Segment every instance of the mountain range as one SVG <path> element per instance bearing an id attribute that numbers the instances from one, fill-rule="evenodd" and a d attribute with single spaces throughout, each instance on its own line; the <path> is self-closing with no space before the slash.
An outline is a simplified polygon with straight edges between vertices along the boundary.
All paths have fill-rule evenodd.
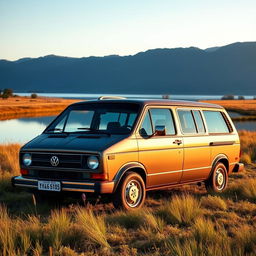
<path id="1" fill-rule="evenodd" d="M 134 55 L 124 56 L 113 55 L 101 57 L 89 57 L 75 58 L 52 55 L 36 58 L 23 58 L 16 61 L 0 60 L 0 88 L 11 88 L 16 92 L 33 92 L 86 93 L 110 93 L 181 94 L 219 94 L 256 95 L 256 42 L 239 42 L 220 47 L 214 47 L 203 50 L 195 47 L 186 48 L 160 49 L 154 49 L 138 53 Z"/>

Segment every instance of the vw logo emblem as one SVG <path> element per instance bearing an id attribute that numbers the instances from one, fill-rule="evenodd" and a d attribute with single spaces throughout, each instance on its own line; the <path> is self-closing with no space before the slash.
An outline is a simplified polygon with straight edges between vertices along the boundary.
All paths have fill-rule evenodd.
<path id="1" fill-rule="evenodd" d="M 58 166 L 59 162 L 59 160 L 57 156 L 52 156 L 50 160 L 51 165 L 54 166 Z"/>

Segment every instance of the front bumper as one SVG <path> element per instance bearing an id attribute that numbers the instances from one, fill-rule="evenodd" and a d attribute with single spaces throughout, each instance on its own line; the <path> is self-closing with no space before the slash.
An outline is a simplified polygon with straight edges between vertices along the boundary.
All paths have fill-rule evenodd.
<path id="1" fill-rule="evenodd" d="M 91 182 L 82 182 L 60 181 L 61 183 L 61 191 L 66 191 L 83 192 L 98 193 L 103 194 L 108 193 L 112 193 L 114 189 L 114 182 L 103 181 Z M 21 176 L 16 176 L 12 178 L 12 182 L 13 186 L 22 187 L 27 188 L 38 189 L 38 179 L 29 178 L 25 178 Z"/>

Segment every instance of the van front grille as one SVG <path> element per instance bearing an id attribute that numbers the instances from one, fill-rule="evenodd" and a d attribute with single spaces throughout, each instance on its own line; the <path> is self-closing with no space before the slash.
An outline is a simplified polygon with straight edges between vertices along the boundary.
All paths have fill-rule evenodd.
<path id="1" fill-rule="evenodd" d="M 66 168 L 83 169 L 87 160 L 87 156 L 86 155 L 76 154 L 72 154 L 44 153 L 32 153 L 32 162 L 31 166 L 34 167 L 47 167 L 62 168 Z M 58 164 L 54 167 L 51 162 L 51 158 L 55 156 L 58 158 Z"/>

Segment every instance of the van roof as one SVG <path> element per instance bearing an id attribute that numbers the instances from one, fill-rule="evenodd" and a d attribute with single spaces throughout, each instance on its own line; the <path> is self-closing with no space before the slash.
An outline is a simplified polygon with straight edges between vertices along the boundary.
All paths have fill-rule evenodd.
<path id="1" fill-rule="evenodd" d="M 72 104 L 73 105 L 79 105 L 91 103 L 100 103 L 98 104 L 105 103 L 130 103 L 139 104 L 143 106 L 152 105 L 156 105 L 163 106 L 161 105 L 168 106 L 178 106 L 195 107 L 199 107 L 214 108 L 223 109 L 223 107 L 219 105 L 201 102 L 191 101 L 176 100 L 162 99 L 105 99 L 103 100 L 91 100 L 79 102 Z"/>

